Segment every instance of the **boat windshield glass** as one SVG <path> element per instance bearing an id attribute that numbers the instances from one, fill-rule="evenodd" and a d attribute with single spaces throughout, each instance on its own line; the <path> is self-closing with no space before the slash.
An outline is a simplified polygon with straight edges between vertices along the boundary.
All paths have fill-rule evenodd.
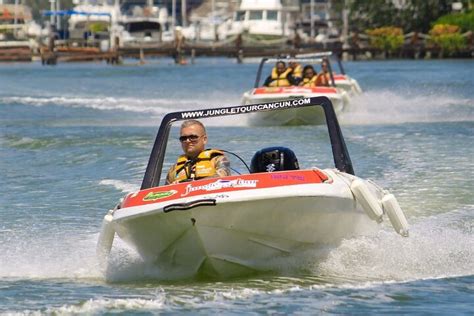
<path id="1" fill-rule="evenodd" d="M 263 18 L 263 11 L 259 10 L 252 10 L 251 12 L 250 10 L 249 20 L 262 20 Z"/>
<path id="2" fill-rule="evenodd" d="M 278 11 L 274 10 L 268 10 L 267 13 L 267 20 L 276 20 L 274 21 L 278 20 Z"/>
<path id="3" fill-rule="evenodd" d="M 326 125 L 294 128 L 284 128 L 280 130 L 277 138 L 274 134 L 275 128 L 271 126 L 266 127 L 252 128 L 245 126 L 239 126 L 238 122 L 246 121 L 249 117 L 248 115 L 238 115 L 236 116 L 207 118 L 199 119 L 206 127 L 208 138 L 207 148 L 211 148 L 229 151 L 232 153 L 224 153 L 230 162 L 231 175 L 248 174 L 249 170 L 241 160 L 234 155 L 239 157 L 249 166 L 255 153 L 263 148 L 277 146 L 284 146 L 289 148 L 295 153 L 301 169 L 309 169 L 313 167 L 324 168 L 333 165 L 332 149 Z M 172 124 L 167 144 L 161 175 L 160 185 L 164 185 L 168 171 L 175 162 L 179 156 L 183 154 L 181 144 L 178 140 L 182 121 L 178 121 Z M 295 111 L 295 108 L 282 111 Z"/>
<path id="4" fill-rule="evenodd" d="M 245 19 L 245 13 L 247 12 L 243 11 L 238 11 L 236 12 L 236 16 L 235 20 L 238 21 L 244 21 Z"/>

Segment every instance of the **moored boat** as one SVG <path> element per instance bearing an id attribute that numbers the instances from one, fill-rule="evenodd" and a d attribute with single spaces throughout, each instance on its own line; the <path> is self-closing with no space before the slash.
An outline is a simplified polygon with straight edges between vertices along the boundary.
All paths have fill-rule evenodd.
<path id="1" fill-rule="evenodd" d="M 4 4 L 0 0 L 0 60 L 5 61 L 32 61 L 32 50 L 38 48 L 37 40 L 41 35 L 41 27 L 33 20 L 32 11 L 30 7 L 24 4 Z"/>
<path id="2" fill-rule="evenodd" d="M 280 0 L 243 0 L 239 8 L 236 12 L 227 32 L 227 36 L 245 35 L 249 40 L 253 40 L 261 43 L 265 43 L 265 41 L 280 40 L 290 37 L 291 32 L 290 23 L 290 16 L 288 11 L 283 6 Z"/>

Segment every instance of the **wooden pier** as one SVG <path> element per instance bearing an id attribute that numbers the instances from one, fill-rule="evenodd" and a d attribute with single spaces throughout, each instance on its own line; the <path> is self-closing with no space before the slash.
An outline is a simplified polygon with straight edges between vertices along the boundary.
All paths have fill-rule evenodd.
<path id="1" fill-rule="evenodd" d="M 39 59 L 45 65 L 53 65 L 64 62 L 106 62 L 110 64 L 119 64 L 125 59 L 138 59 L 142 64 L 148 59 L 160 57 L 171 57 L 179 64 L 181 60 L 205 56 L 212 57 L 218 56 L 223 57 L 236 58 L 239 63 L 245 58 L 254 57 L 283 56 L 316 52 L 321 51 L 330 51 L 346 59 L 352 60 L 402 58 L 409 59 L 434 58 L 443 58 L 443 52 L 437 48 L 416 44 L 407 44 L 395 52 L 385 52 L 369 47 L 352 47 L 343 49 L 340 43 L 328 46 L 323 46 L 319 44 L 311 44 L 295 45 L 291 43 L 276 45 L 221 45 L 210 43 L 203 44 L 195 43 L 187 43 L 178 47 L 173 42 L 135 45 L 104 51 L 97 46 L 74 46 L 61 44 L 52 42 L 47 46 L 43 46 L 35 51 L 25 47 L 0 47 L 0 62 L 27 62 Z M 449 57 L 458 58 L 474 58 L 474 49 L 471 44 L 467 49 L 456 53 Z"/>
<path id="2" fill-rule="evenodd" d="M 13 46 L 4 47 L 0 47 L 0 61 L 3 62 L 28 62 L 32 61 L 33 57 L 33 53 L 31 49 L 27 46 L 21 46 L 11 45 Z"/>

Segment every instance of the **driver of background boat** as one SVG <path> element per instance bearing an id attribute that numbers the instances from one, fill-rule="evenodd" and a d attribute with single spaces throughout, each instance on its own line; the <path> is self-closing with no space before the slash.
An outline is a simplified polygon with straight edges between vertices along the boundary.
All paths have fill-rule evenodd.
<path id="1" fill-rule="evenodd" d="M 272 70 L 272 73 L 266 79 L 263 86 L 274 87 L 284 87 L 288 86 L 297 85 L 298 81 L 293 75 L 293 68 L 287 67 L 285 62 L 281 61 L 277 61 L 275 65 Z"/>
<path id="2" fill-rule="evenodd" d="M 167 175 L 166 184 L 171 184 L 193 180 L 197 180 L 210 177 L 219 177 L 231 175 L 230 163 L 228 159 L 222 151 L 215 149 L 205 149 L 208 140 L 205 127 L 199 120 L 186 120 L 181 125 L 179 138 L 184 154 L 178 157 L 177 161 L 170 169 Z"/>

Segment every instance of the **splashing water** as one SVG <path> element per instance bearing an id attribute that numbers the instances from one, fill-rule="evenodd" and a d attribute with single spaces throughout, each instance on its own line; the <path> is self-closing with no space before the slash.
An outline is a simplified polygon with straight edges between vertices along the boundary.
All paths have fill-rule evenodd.
<path id="1" fill-rule="evenodd" d="M 470 121 L 474 120 L 474 103 L 471 99 L 463 98 L 456 96 L 427 94 L 411 95 L 408 93 L 398 93 L 388 90 L 381 90 L 379 91 L 370 91 L 354 97 L 351 101 L 347 111 L 342 113 L 341 120 L 342 124 L 392 124 L 412 122 L 439 122 L 462 121 Z"/>

